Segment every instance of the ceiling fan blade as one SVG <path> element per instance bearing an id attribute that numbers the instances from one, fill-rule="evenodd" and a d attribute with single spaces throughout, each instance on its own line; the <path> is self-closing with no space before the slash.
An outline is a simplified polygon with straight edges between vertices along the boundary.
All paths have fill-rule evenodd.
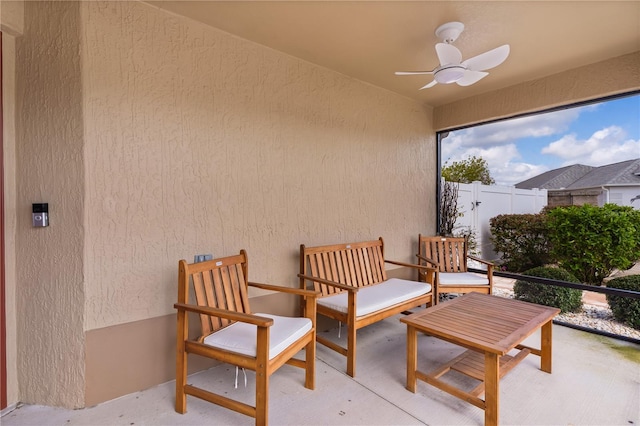
<path id="1" fill-rule="evenodd" d="M 422 87 L 418 90 L 424 90 L 422 89 L 430 88 L 436 85 L 437 83 L 438 82 L 434 79 L 433 81 Z"/>
<path id="2" fill-rule="evenodd" d="M 462 64 L 468 69 L 476 71 L 482 71 L 490 69 L 499 65 L 506 60 L 510 52 L 510 46 L 506 44 L 476 56 L 466 60 Z"/>
<path id="3" fill-rule="evenodd" d="M 457 48 L 452 45 L 445 43 L 437 43 L 435 46 L 437 55 L 441 66 L 452 64 L 459 64 L 462 60 L 462 54 Z"/>
<path id="4" fill-rule="evenodd" d="M 490 73 L 479 71 L 465 70 L 464 74 L 462 78 L 456 81 L 457 84 L 461 86 L 468 86 L 473 84 L 485 77 Z"/>
<path id="5" fill-rule="evenodd" d="M 395 75 L 418 75 L 433 74 L 433 71 L 402 71 L 398 72 L 395 72 Z"/>

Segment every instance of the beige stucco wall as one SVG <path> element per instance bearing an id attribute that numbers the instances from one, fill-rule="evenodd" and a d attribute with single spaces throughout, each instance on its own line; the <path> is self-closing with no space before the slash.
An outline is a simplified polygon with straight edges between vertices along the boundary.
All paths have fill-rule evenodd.
<path id="1" fill-rule="evenodd" d="M 0 29 L 2 33 L 2 111 L 3 115 L 2 126 L 3 136 L 2 140 L 4 181 L 4 224 L 5 238 L 4 242 L 5 304 L 5 321 L 6 339 L 5 343 L 6 357 L 6 364 L 7 401 L 10 406 L 19 401 L 18 368 L 16 324 L 17 319 L 16 306 L 16 238 L 16 181 L 15 177 L 16 169 L 16 81 L 15 58 L 15 37 L 20 35 L 23 30 L 23 1 L 9 2 L 2 0 L 0 4 Z"/>
<path id="2" fill-rule="evenodd" d="M 30 2 L 25 2 L 24 34 L 16 40 L 17 108 L 18 119 L 16 168 L 17 200 L 16 252 L 17 256 L 17 283 L 16 287 L 18 375 L 21 401 L 72 407 L 83 407 L 84 365 L 84 302 L 83 255 L 84 227 L 82 215 L 84 184 L 79 29 L 79 4 L 74 2 Z M 49 202 L 50 226 L 46 228 L 33 228 L 31 222 L 31 205 L 35 202 Z"/>
<path id="3" fill-rule="evenodd" d="M 386 237 L 388 257 L 411 261 L 418 232 L 433 232 L 435 204 L 435 143 L 429 108 L 383 90 L 136 2 L 26 2 L 24 35 L 17 43 L 18 102 L 17 205 L 17 313 L 17 342 L 20 401 L 77 408 L 85 405 L 85 333 L 170 315 L 175 300 L 177 260 L 199 253 L 232 254 L 245 247 L 249 252 L 252 279 L 296 286 L 298 244 L 315 244 Z M 52 225 L 43 230 L 30 227 L 31 202 L 49 202 Z M 126 348 L 112 347 L 121 354 Z"/>
<path id="4" fill-rule="evenodd" d="M 86 192 L 85 225 L 86 330 L 163 315 L 174 311 L 178 260 L 199 253 L 212 253 L 217 256 L 236 254 L 242 247 L 248 250 L 252 279 L 294 286 L 299 266 L 297 255 L 300 243 L 318 244 L 385 237 L 389 256 L 411 261 L 417 233 L 433 230 L 435 159 L 434 138 L 430 122 L 430 110 L 410 100 L 235 37 L 193 21 L 173 16 L 144 4 L 124 2 L 83 3 L 82 56 L 83 60 Z"/>

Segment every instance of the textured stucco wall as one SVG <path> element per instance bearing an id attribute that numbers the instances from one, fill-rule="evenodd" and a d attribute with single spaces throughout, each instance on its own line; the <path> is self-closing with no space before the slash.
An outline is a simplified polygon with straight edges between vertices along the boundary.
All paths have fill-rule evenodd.
<path id="1" fill-rule="evenodd" d="M 11 34 L 18 34 L 22 29 L 22 20 L 14 21 L 15 14 L 6 13 L 5 2 L 0 2 L 0 25 L 2 29 L 2 112 L 3 116 L 2 127 L 3 141 L 2 139 L 4 182 L 4 244 L 5 304 L 5 321 L 6 339 L 4 343 L 6 351 L 6 364 L 7 406 L 10 407 L 19 402 L 19 393 L 17 369 L 17 346 L 16 323 L 17 318 L 16 305 L 16 239 L 16 105 L 15 37 Z M 10 27 L 15 30 L 9 32 Z"/>
<path id="2" fill-rule="evenodd" d="M 17 108 L 18 117 L 16 178 L 17 190 L 17 236 L 16 240 L 17 266 L 16 304 L 17 318 L 18 368 L 21 402 L 82 408 L 84 391 L 83 276 L 83 187 L 82 130 L 79 28 L 79 4 L 74 2 L 29 2 L 25 4 L 25 20 L 24 35 L 16 40 Z M 49 228 L 32 228 L 31 223 L 31 205 L 35 202 L 48 202 L 51 219 Z"/>
<path id="3" fill-rule="evenodd" d="M 437 131 L 480 123 L 499 118 L 511 117 L 515 115 L 540 111 L 547 109 L 624 93 L 640 90 L 640 51 L 630 54 L 556 74 L 542 79 L 527 82 L 493 92 L 469 98 L 434 109 L 433 118 L 434 127 Z"/>
<path id="4" fill-rule="evenodd" d="M 433 232 L 434 214 L 435 142 L 430 120 L 431 110 L 407 99 L 186 19 L 172 16 L 147 5 L 133 2 L 83 2 L 82 58 L 84 101 L 86 193 L 85 226 L 86 330 L 170 314 L 176 296 L 177 260 L 205 252 L 218 256 L 235 254 L 242 248 L 248 249 L 251 279 L 293 286 L 297 285 L 299 244 L 319 244 L 385 237 L 388 257 L 412 262 L 418 232 Z"/>

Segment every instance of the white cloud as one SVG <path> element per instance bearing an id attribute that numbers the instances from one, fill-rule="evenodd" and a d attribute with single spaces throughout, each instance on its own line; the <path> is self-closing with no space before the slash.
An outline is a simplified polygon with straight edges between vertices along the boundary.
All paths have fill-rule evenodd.
<path id="1" fill-rule="evenodd" d="M 604 129 L 597 131 L 587 139 L 581 140 L 577 138 L 575 134 L 566 135 L 558 140 L 551 143 L 542 149 L 542 154 L 549 154 L 557 156 L 565 160 L 563 165 L 582 164 L 593 166 L 599 166 L 618 162 L 640 157 L 640 140 L 627 139 L 626 134 L 620 127 L 615 126 L 611 126 Z"/>
<path id="2" fill-rule="evenodd" d="M 511 186 L 550 170 L 546 165 L 538 165 L 520 162 L 508 162 L 498 167 L 491 170 L 491 174 L 498 185 Z"/>
<path id="3" fill-rule="evenodd" d="M 520 138 L 549 136 L 562 133 L 568 129 L 570 124 L 576 120 L 584 110 L 593 110 L 595 106 L 578 107 L 545 114 L 540 114 L 478 126 L 453 132 L 444 140 L 448 142 L 451 138 L 453 143 L 461 147 L 469 147 L 488 146 L 509 144 Z"/>

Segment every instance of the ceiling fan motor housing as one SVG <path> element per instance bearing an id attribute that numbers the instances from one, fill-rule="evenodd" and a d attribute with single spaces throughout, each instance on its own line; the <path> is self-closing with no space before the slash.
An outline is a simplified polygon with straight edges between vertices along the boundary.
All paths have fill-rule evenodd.
<path id="1" fill-rule="evenodd" d="M 461 65 L 446 65 L 437 68 L 434 72 L 434 78 L 438 83 L 443 84 L 450 84 L 455 82 L 461 79 L 464 75 L 466 68 Z"/>

